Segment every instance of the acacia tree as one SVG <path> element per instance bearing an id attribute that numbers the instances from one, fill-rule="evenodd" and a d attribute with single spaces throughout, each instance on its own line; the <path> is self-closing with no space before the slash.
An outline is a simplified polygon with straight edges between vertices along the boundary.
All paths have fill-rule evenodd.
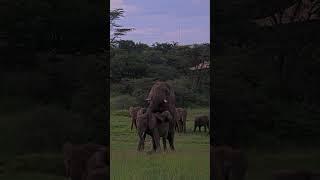
<path id="1" fill-rule="evenodd" d="M 126 33 L 131 31 L 135 29 L 133 28 L 123 28 L 123 26 L 118 24 L 117 21 L 122 17 L 124 17 L 124 10 L 120 8 L 109 11 L 111 12 L 110 13 L 110 45 L 113 46 L 114 46 L 117 41 L 117 39 L 121 36 L 125 35 Z"/>

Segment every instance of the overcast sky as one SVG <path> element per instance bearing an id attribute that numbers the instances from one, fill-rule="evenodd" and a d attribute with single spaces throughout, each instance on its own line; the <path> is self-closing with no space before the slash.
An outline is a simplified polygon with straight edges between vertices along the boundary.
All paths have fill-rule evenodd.
<path id="1" fill-rule="evenodd" d="M 131 27 L 136 29 L 121 38 L 123 39 L 132 40 L 136 42 L 142 42 L 150 45 L 156 42 L 170 42 L 174 41 L 180 44 L 209 43 L 210 41 L 210 0 L 111 0 L 111 9 L 122 8 L 125 10 L 125 17 L 118 22 L 125 27 Z"/>

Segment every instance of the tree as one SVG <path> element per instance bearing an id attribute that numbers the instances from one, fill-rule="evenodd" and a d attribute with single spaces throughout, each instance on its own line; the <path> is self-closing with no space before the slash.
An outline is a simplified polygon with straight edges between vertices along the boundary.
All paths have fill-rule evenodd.
<path id="1" fill-rule="evenodd" d="M 119 9 L 115 9 L 110 11 L 110 33 L 111 31 L 110 44 L 112 46 L 114 46 L 117 41 L 118 38 L 126 34 L 126 33 L 131 31 L 135 29 L 133 28 L 123 28 L 121 24 L 120 26 L 117 22 L 120 18 L 124 16 L 124 10 L 120 8 Z"/>

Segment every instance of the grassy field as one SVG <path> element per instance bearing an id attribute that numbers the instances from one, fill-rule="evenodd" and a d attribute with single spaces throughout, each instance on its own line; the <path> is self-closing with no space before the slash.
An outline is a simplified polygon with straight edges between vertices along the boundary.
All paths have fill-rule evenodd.
<path id="1" fill-rule="evenodd" d="M 111 111 L 111 175 L 111 180 L 124 180 L 128 179 L 132 180 L 139 179 L 145 180 L 154 179 L 164 179 L 209 180 L 209 136 L 204 133 L 192 133 L 193 121 L 193 117 L 198 114 L 203 114 L 207 113 L 207 109 L 190 109 L 187 126 L 188 130 L 187 134 L 181 134 L 177 133 L 175 138 L 176 152 L 170 152 L 151 155 L 136 152 L 137 144 L 136 130 L 130 131 L 130 121 L 126 111 Z M 0 179 L 7 180 L 65 180 L 62 154 L 57 152 L 38 154 L 33 154 L 15 155 L 15 150 L 8 147 L 1 147 L 0 160 Z M 320 149 L 293 148 L 291 149 L 274 150 L 268 149 L 251 149 L 247 152 L 249 159 L 249 167 L 247 180 L 271 180 L 271 173 L 273 169 L 292 168 L 304 168 L 312 170 L 320 170 Z M 7 129 L 13 129 L 18 121 L 18 114 L 14 116 L 2 113 L 0 116 L 2 122 L 7 122 L 6 126 L 0 126 L 2 130 L 0 136 L 1 142 L 11 141 L 13 134 Z M 146 151 L 150 150 L 150 138 L 146 143 Z"/>
<path id="2" fill-rule="evenodd" d="M 147 154 L 147 151 L 151 150 L 151 140 L 148 136 L 146 143 L 145 152 L 139 153 L 135 150 L 137 149 L 138 137 L 135 129 L 131 131 L 130 128 L 131 122 L 127 111 L 111 111 L 111 180 L 161 180 L 165 179 L 186 180 L 191 180 L 195 179 L 202 180 L 206 180 L 210 179 L 209 144 L 209 133 L 200 132 L 193 133 L 193 120 L 196 115 L 208 114 L 209 109 L 199 108 L 197 109 L 188 109 L 187 126 L 187 133 L 185 134 L 176 133 L 175 138 L 175 143 L 176 151 L 174 152 L 169 151 L 151 155 Z"/>

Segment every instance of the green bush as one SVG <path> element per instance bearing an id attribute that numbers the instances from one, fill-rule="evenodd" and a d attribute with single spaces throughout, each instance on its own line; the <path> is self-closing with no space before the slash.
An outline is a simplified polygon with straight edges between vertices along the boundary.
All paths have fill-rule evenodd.
<path id="1" fill-rule="evenodd" d="M 137 99 L 135 97 L 128 95 L 122 95 L 120 96 L 114 97 L 110 99 L 110 105 L 112 109 L 127 109 L 131 106 L 136 106 L 137 104 Z"/>

